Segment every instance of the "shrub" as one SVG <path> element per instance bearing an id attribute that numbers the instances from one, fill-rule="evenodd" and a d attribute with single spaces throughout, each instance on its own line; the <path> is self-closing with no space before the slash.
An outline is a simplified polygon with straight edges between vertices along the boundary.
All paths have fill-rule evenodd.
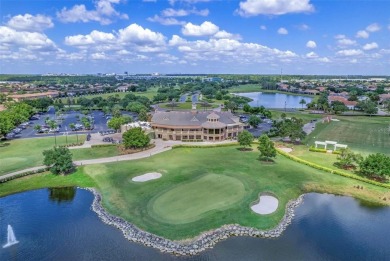
<path id="1" fill-rule="evenodd" d="M 375 181 L 359 176 L 341 171 L 339 170 L 335 170 L 322 166 L 316 164 L 299 158 L 290 154 L 279 149 L 277 149 L 277 152 L 282 155 L 296 162 L 301 163 L 314 168 L 328 172 L 334 174 L 350 178 L 357 180 L 374 185 L 386 188 L 390 188 L 390 184 L 385 184 Z"/>
<path id="2" fill-rule="evenodd" d="M 328 151 L 326 149 L 320 148 L 316 148 L 312 146 L 309 148 L 309 151 L 314 152 L 318 152 L 325 153 Z"/>

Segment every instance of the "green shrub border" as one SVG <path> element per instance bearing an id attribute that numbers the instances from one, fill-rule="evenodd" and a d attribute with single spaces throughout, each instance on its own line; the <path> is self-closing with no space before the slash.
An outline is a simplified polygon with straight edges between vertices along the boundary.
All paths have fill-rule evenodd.
<path id="1" fill-rule="evenodd" d="M 325 171 L 334 174 L 341 176 L 350 178 L 370 184 L 386 188 L 390 188 L 390 184 L 385 184 L 368 179 L 363 177 L 348 173 L 339 170 L 335 170 L 322 166 L 316 164 L 302 159 L 292 155 L 277 148 L 276 147 L 277 152 L 282 155 L 296 162 L 301 163 L 319 170 Z"/>
<path id="2" fill-rule="evenodd" d="M 95 148 L 106 147 L 111 147 L 118 146 L 118 144 L 113 144 L 109 143 L 111 144 L 101 144 L 91 145 L 91 148 Z"/>
<path id="3" fill-rule="evenodd" d="M 194 145 L 188 144 L 190 145 L 185 144 L 181 144 L 175 145 L 172 146 L 172 149 L 181 148 L 208 148 L 225 147 L 236 146 L 240 144 L 236 143 L 224 143 L 226 144 L 221 144 L 199 145 Z"/>
<path id="4" fill-rule="evenodd" d="M 308 149 L 310 150 L 308 151 L 315 152 L 327 153 L 327 150 L 322 148 L 316 148 L 312 146 Z"/>
<path id="5" fill-rule="evenodd" d="M 42 173 L 49 170 L 51 168 L 47 167 L 42 167 L 42 168 L 35 170 L 23 172 L 16 175 L 15 175 L 8 177 L 2 178 L 0 175 L 0 183 L 4 183 L 11 180 L 18 178 L 20 178 L 26 176 L 35 174 Z"/>

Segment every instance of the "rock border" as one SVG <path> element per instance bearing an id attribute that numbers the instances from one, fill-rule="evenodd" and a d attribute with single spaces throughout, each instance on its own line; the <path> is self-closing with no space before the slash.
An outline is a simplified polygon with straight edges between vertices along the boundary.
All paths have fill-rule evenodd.
<path id="1" fill-rule="evenodd" d="M 93 188 L 80 188 L 93 192 L 94 198 L 91 208 L 105 224 L 111 225 L 121 230 L 125 238 L 133 242 L 140 243 L 146 246 L 152 247 L 164 253 L 169 253 L 175 255 L 185 256 L 198 254 L 216 245 L 218 242 L 233 236 L 246 236 L 266 238 L 274 238 L 279 237 L 291 222 L 294 216 L 294 211 L 296 207 L 302 203 L 304 195 L 299 196 L 296 200 L 290 200 L 286 206 L 286 212 L 281 221 L 275 228 L 268 230 L 260 230 L 255 228 L 242 226 L 238 224 L 232 224 L 224 225 L 220 228 L 205 232 L 195 238 L 185 241 L 173 241 L 142 230 L 133 224 L 121 218 L 108 213 L 103 207 L 101 203 L 102 198 L 99 192 Z"/>

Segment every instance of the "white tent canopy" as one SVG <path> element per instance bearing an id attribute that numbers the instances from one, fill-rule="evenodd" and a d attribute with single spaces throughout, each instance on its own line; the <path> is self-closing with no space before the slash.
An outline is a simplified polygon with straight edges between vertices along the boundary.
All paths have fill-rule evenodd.
<path id="1" fill-rule="evenodd" d="M 344 144 L 339 144 L 335 141 L 324 141 L 326 142 L 320 141 L 315 141 L 315 148 L 317 148 L 320 144 L 320 146 L 324 146 L 325 149 L 327 149 L 327 146 L 330 145 L 334 146 L 333 149 L 334 151 L 338 149 L 336 148 L 346 148 L 349 146 Z"/>

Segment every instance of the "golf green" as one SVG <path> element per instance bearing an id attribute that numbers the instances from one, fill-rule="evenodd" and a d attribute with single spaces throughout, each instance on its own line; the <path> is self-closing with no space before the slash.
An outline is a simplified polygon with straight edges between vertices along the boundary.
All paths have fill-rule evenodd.
<path id="1" fill-rule="evenodd" d="M 180 184 L 174 188 L 160 194 L 150 201 L 149 214 L 155 218 L 167 223 L 178 224 L 182 224 L 192 222 L 202 218 L 204 214 L 210 211 L 216 211 L 225 209 L 242 200 L 245 194 L 245 188 L 243 183 L 239 180 L 230 176 L 213 174 L 208 174 L 198 179 L 184 184 Z"/>

